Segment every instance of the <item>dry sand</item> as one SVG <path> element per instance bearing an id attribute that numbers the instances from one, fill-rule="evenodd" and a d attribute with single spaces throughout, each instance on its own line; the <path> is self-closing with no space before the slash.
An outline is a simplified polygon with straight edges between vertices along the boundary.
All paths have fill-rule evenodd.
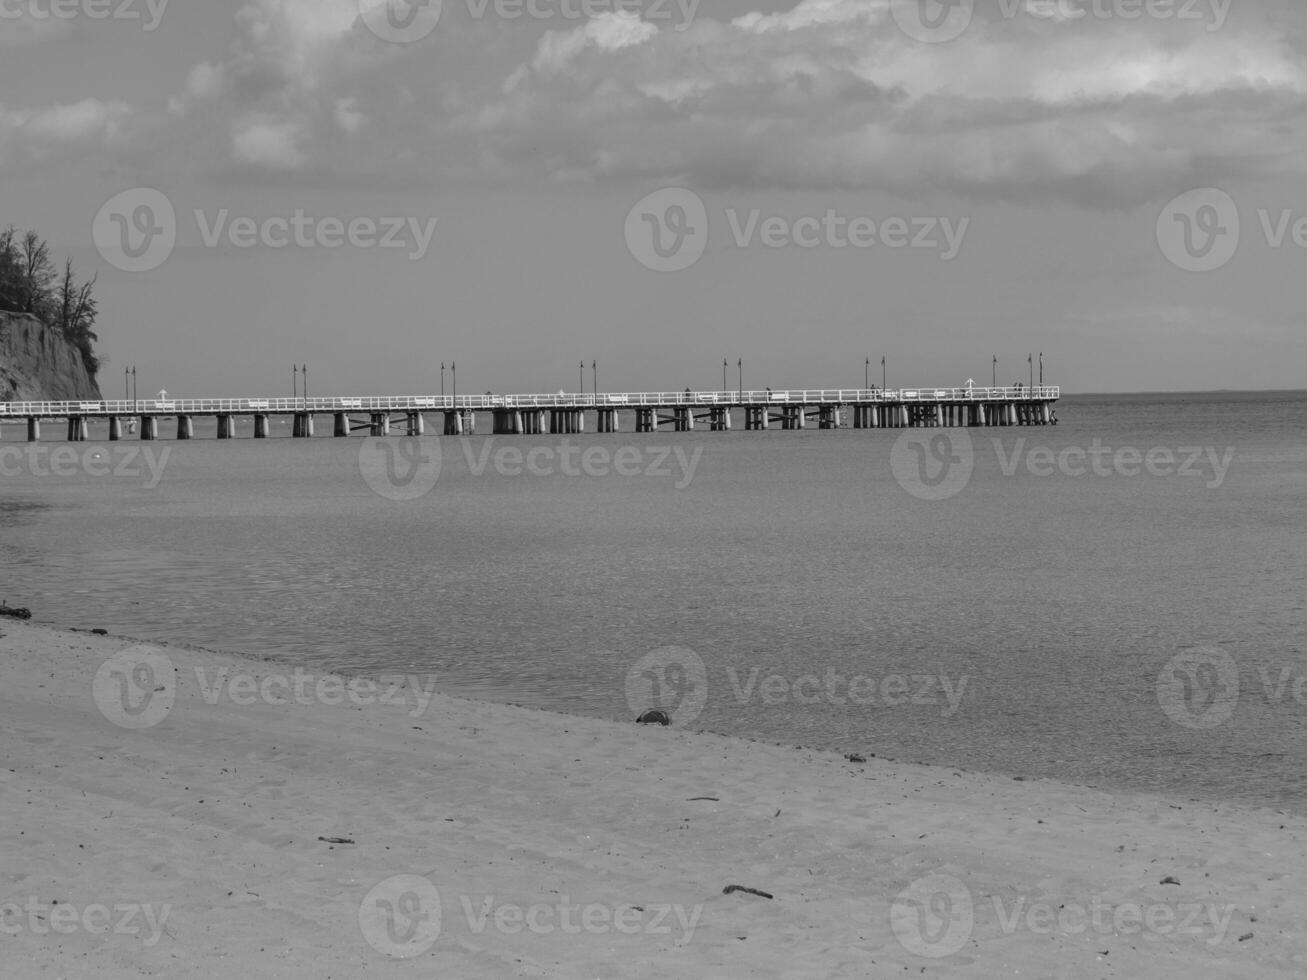
<path id="1" fill-rule="evenodd" d="M 131 641 L 2 621 L 0 634 L 0 973 L 4 977 L 444 978 L 1025 977 L 1042 978 L 1307 976 L 1307 819 L 1280 813 L 868 760 L 661 728 L 572 717 L 436 696 L 422 712 L 413 691 L 399 704 L 333 704 L 333 690 L 305 683 L 303 703 L 277 704 L 227 688 L 209 705 L 202 690 L 222 670 L 261 679 L 290 673 L 282 665 L 169 646 L 146 701 L 112 700 L 152 675 L 100 668 Z M 772 899 L 722 889 L 732 883 L 769 892 Z"/>

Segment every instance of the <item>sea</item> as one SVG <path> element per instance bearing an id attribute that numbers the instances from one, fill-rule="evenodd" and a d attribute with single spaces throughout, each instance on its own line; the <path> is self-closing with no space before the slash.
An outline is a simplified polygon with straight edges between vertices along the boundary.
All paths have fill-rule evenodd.
<path id="1" fill-rule="evenodd" d="M 31 608 L 35 621 L 259 655 L 307 672 L 418 676 L 455 695 L 630 722 L 646 708 L 664 708 L 678 727 L 880 758 L 1307 812 L 1307 392 L 1223 392 L 1064 396 L 1055 427 L 766 431 L 676 432 L 596 434 L 401 438 L 295 439 L 275 420 L 271 439 L 215 440 L 212 420 L 198 420 L 195 440 L 175 441 L 168 421 L 158 442 L 111 441 L 100 423 L 86 441 L 27 443 L 20 425 L 0 427 L 0 601 Z"/>

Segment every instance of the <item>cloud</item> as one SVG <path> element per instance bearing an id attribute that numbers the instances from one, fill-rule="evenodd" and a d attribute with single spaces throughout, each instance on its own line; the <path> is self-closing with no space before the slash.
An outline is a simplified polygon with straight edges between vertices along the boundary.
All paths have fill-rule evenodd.
<path id="1" fill-rule="evenodd" d="M 1016 199 L 1053 198 L 1098 207 L 1131 206 L 1187 181 L 1297 171 L 1306 158 L 1301 121 L 1307 102 L 1307 70 L 1271 3 L 1213 31 L 1203 22 L 1092 17 L 1030 16 L 1020 4 L 979 5 L 971 27 L 949 44 L 920 43 L 901 31 L 886 0 L 801 0 L 786 10 L 714 19 L 704 10 L 675 28 L 626 10 L 582 20 L 460 18 L 463 5 L 447 3 L 436 31 L 417 44 L 385 44 L 363 25 L 356 0 L 246 0 L 236 14 L 227 51 L 194 67 L 171 100 L 165 123 L 204 166 L 262 169 L 277 174 L 300 171 L 364 181 L 378 176 L 420 180 L 477 175 L 595 181 L 683 182 L 699 187 L 869 188 L 917 196 L 945 193 Z M 213 133 L 227 141 L 214 157 Z"/>
<path id="2" fill-rule="evenodd" d="M 298 169 L 307 162 L 301 147 L 304 135 L 300 125 L 294 122 L 253 118 L 239 121 L 233 129 L 232 140 L 233 159 L 238 163 L 278 171 Z"/>
<path id="3" fill-rule="evenodd" d="M 1130 203 L 1154 193 L 1161 184 L 1203 169 L 1239 173 L 1301 150 L 1297 133 L 1270 132 L 1269 120 L 1302 109 L 1307 73 L 1276 31 L 1261 22 L 1239 34 L 1228 25 L 1220 35 L 1185 22 L 1021 18 L 978 23 L 951 44 L 914 43 L 889 17 L 887 4 L 853 0 L 805 0 L 783 14 L 748 14 L 726 23 L 699 20 L 687 32 L 644 32 L 616 48 L 592 43 L 591 25 L 544 36 L 532 61 L 517 68 L 498 99 L 462 119 L 501 168 L 586 179 L 641 177 L 707 185 L 880 187 L 908 193 L 943 190 L 1016 196 L 1051 195 L 1109 207 Z M 1233 146 L 1221 126 L 1232 121 L 1252 142 Z"/>
<path id="4" fill-rule="evenodd" d="M 75 103 L 32 108 L 9 107 L 0 102 L 0 161 L 18 165 L 53 162 L 96 146 L 108 146 L 125 142 L 126 130 L 134 120 L 134 109 L 123 102 L 88 98 Z"/>

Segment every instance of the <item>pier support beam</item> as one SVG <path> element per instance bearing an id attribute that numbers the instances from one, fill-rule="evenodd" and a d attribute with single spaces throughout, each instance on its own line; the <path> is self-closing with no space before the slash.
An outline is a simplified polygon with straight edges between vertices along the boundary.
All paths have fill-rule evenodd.
<path id="1" fill-rule="evenodd" d="M 710 431 L 730 431 L 731 427 L 731 413 L 729 408 L 725 407 L 721 407 L 712 409 L 710 415 Z"/>
<path id="2" fill-rule="evenodd" d="M 39 442 L 40 438 L 40 419 L 35 417 L 27 417 L 27 438 L 29 442 Z"/>
<path id="3" fill-rule="evenodd" d="M 217 415 L 217 438 L 221 440 L 235 439 L 235 421 L 233 416 L 224 414 Z"/>
<path id="4" fill-rule="evenodd" d="M 424 435 L 424 418 L 420 412 L 408 413 L 406 431 L 407 436 L 412 437 L 419 437 Z"/>
<path id="5" fill-rule="evenodd" d="M 312 438 L 314 434 L 314 416 L 310 413 L 296 413 L 293 420 L 293 429 L 292 436 L 295 438 Z"/>
<path id="6" fill-rule="evenodd" d="M 120 441 L 122 436 L 121 419 L 116 416 L 109 417 L 109 441 Z"/>
<path id="7" fill-rule="evenodd" d="M 350 434 L 350 421 L 348 415 L 342 412 L 334 413 L 333 426 L 333 437 L 340 438 L 347 438 Z"/>
<path id="8" fill-rule="evenodd" d="M 78 442 L 85 441 L 87 437 L 88 425 L 88 421 L 86 417 L 82 416 L 71 416 L 68 418 L 67 435 L 67 441 L 72 442 Z"/>
<path id="9" fill-rule="evenodd" d="M 177 425 L 177 431 L 176 438 L 179 440 L 189 440 L 193 438 L 193 421 L 191 416 L 187 415 L 179 415 L 176 417 Z"/>
<path id="10" fill-rule="evenodd" d="M 370 417 L 370 435 L 373 437 L 384 437 L 389 436 L 390 430 L 390 418 L 388 413 L 382 412 L 373 412 Z"/>
<path id="11" fill-rule="evenodd" d="M 656 410 L 651 408 L 636 408 L 636 414 L 635 431 L 638 433 L 648 433 L 657 431 L 657 423 Z"/>
<path id="12" fill-rule="evenodd" d="M 463 419 L 462 412 L 457 410 L 444 411 L 444 427 L 443 431 L 445 436 L 455 436 L 463 434 Z"/>
<path id="13" fill-rule="evenodd" d="M 155 441 L 158 437 L 158 417 L 151 415 L 143 415 L 140 419 L 141 441 Z"/>
<path id="14" fill-rule="evenodd" d="M 492 414 L 492 434 L 522 434 L 525 422 L 521 411 L 510 409 L 493 409 Z"/>
<path id="15" fill-rule="evenodd" d="M 269 435 L 269 416 L 266 414 L 255 414 L 253 418 L 254 420 L 254 439 L 266 439 Z"/>
<path id="16" fill-rule="evenodd" d="M 597 410 L 596 431 L 600 433 L 613 433 L 619 430 L 618 414 L 617 410 L 601 408 Z"/>

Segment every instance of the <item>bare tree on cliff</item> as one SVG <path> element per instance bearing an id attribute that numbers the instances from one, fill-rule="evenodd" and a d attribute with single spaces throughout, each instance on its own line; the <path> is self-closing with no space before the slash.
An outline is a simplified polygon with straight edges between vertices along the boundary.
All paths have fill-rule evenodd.
<path id="1" fill-rule="evenodd" d="M 49 323 L 51 287 L 55 277 L 55 270 L 50 260 L 48 244 L 32 229 L 23 235 L 18 251 L 19 267 L 19 303 L 18 312 L 32 314 Z"/>
<path id="2" fill-rule="evenodd" d="M 93 329 L 98 316 L 98 306 L 93 294 L 95 278 L 80 284 L 76 281 L 71 259 L 67 260 L 61 277 L 51 262 L 48 244 L 33 230 L 21 235 L 12 227 L 0 232 L 0 309 L 31 314 L 60 331 L 64 338 L 77 347 L 89 374 L 95 375 L 103 360 L 94 353 L 94 344 L 98 339 Z"/>
<path id="3" fill-rule="evenodd" d="M 0 232 L 0 309 L 17 312 L 18 302 L 18 285 L 20 278 L 17 252 L 14 242 L 17 231 L 12 226 Z"/>
<path id="4" fill-rule="evenodd" d="M 98 314 L 98 306 L 93 294 L 94 278 L 79 285 L 76 281 L 72 261 L 70 257 L 65 264 L 65 269 L 57 290 L 57 304 L 56 323 L 66 339 L 79 349 L 88 372 L 94 377 L 101 363 L 94 351 L 94 343 L 99 339 L 93 330 Z"/>

